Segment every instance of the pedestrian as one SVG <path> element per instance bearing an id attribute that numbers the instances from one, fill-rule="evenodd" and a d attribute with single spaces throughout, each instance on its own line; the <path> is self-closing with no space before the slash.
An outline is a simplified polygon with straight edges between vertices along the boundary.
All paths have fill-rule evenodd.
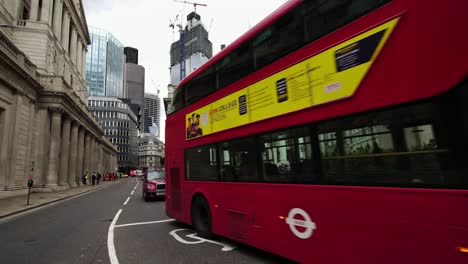
<path id="1" fill-rule="evenodd" d="M 102 176 L 100 172 L 98 172 L 97 177 L 97 184 L 99 185 L 100 180 Z"/>
<path id="2" fill-rule="evenodd" d="M 94 187 L 96 180 L 96 172 L 93 172 L 92 179 L 92 184 Z"/>
<path id="3" fill-rule="evenodd" d="M 87 181 L 88 177 L 89 174 L 87 170 L 83 176 L 82 181 L 84 185 L 87 185 Z"/>

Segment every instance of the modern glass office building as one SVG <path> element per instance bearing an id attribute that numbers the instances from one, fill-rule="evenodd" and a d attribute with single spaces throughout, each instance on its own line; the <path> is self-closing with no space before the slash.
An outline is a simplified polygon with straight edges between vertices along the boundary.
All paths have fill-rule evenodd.
<path id="1" fill-rule="evenodd" d="M 124 46 L 110 33 L 104 30 L 90 26 L 89 30 L 92 42 L 88 49 L 88 52 L 86 58 L 86 80 L 89 96 L 100 96 L 123 97 L 124 67 L 125 60 L 124 51 Z"/>

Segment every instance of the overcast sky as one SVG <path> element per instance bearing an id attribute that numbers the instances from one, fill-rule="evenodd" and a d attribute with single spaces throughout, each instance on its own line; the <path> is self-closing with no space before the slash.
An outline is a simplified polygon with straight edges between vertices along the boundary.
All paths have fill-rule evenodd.
<path id="1" fill-rule="evenodd" d="M 167 86 L 170 80 L 169 70 L 170 62 L 169 52 L 171 43 L 178 40 L 178 32 L 169 27 L 170 21 L 174 21 L 177 15 L 180 21 L 185 25 L 187 15 L 193 11 L 193 5 L 180 3 L 170 0 L 83 0 L 84 7 L 88 24 L 109 31 L 125 46 L 130 46 L 139 49 L 139 63 L 146 69 L 145 92 L 155 93 L 160 89 L 160 97 L 167 97 Z M 213 45 L 213 55 L 219 52 L 221 44 L 229 44 L 249 29 L 283 4 L 287 0 L 270 0 L 266 1 L 242 0 L 200 0 L 196 2 L 208 5 L 206 6 L 197 6 L 197 12 L 201 17 L 202 22 L 209 31 L 209 38 Z M 161 138 L 164 142 L 164 126 L 165 116 L 164 109 L 162 109 L 161 118 Z"/>

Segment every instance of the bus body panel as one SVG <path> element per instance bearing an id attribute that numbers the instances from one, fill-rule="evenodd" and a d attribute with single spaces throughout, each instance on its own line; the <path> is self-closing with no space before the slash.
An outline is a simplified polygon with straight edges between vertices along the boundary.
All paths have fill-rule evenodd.
<path id="1" fill-rule="evenodd" d="M 203 194 L 211 206 L 214 233 L 302 262 L 316 261 L 333 263 L 342 261 L 370 263 L 416 263 L 465 263 L 468 256 L 457 251 L 457 247 L 468 245 L 468 212 L 466 208 L 468 201 L 468 192 L 464 191 L 453 192 L 444 190 L 435 191 L 427 190 L 416 192 L 402 188 L 354 188 L 335 186 L 296 186 L 289 188 L 280 185 L 268 184 L 211 183 L 187 182 L 185 187 L 184 203 L 188 205 L 195 194 Z M 315 225 L 312 235 L 307 240 L 295 236 L 285 219 L 293 208 L 303 209 L 311 218 Z M 190 215 L 190 207 L 186 206 L 185 215 Z M 183 221 L 190 223 L 189 217 Z M 305 231 L 298 226 L 298 231 Z"/>
<path id="2" fill-rule="evenodd" d="M 468 75 L 468 29 L 465 25 L 468 1 L 460 0 L 448 3 L 432 0 L 393 0 L 388 4 L 260 70 L 169 116 L 166 122 L 166 165 L 168 197 L 166 207 L 167 214 L 179 221 L 190 223 L 190 203 L 196 193 L 204 195 L 210 204 L 214 233 L 305 263 L 331 263 L 350 262 L 371 263 L 467 263 L 468 254 L 459 252 L 456 247 L 468 247 L 468 190 L 456 190 L 309 185 L 185 181 L 185 149 L 284 128 L 419 100 L 441 94 L 464 80 Z M 400 17 L 400 21 L 355 93 L 352 97 L 223 131 L 188 141 L 185 138 L 185 115 L 316 54 L 395 17 Z M 305 240 L 294 235 L 286 220 L 290 211 L 297 207 L 308 213 L 315 225 L 312 235 Z M 172 190 L 171 172 L 174 168 L 178 170 L 180 185 L 177 190 Z M 304 232 L 304 227 L 297 227 L 299 231 Z M 176 202 L 173 195 L 180 195 Z"/>

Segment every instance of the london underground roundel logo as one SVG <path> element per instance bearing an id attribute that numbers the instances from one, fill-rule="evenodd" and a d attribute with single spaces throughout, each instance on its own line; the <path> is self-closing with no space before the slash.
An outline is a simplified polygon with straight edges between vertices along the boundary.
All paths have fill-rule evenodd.
<path id="1" fill-rule="evenodd" d="M 313 221 L 312 223 L 310 216 L 302 209 L 298 208 L 294 208 L 289 211 L 288 217 L 285 220 L 288 225 L 289 225 L 290 229 L 293 233 L 293 234 L 302 239 L 306 239 L 311 237 L 312 234 L 314 229 L 316 229 L 316 225 Z M 297 226 L 305 228 L 305 230 L 303 231 L 298 230 Z M 300 215 L 304 220 L 299 219 L 295 216 Z"/>

